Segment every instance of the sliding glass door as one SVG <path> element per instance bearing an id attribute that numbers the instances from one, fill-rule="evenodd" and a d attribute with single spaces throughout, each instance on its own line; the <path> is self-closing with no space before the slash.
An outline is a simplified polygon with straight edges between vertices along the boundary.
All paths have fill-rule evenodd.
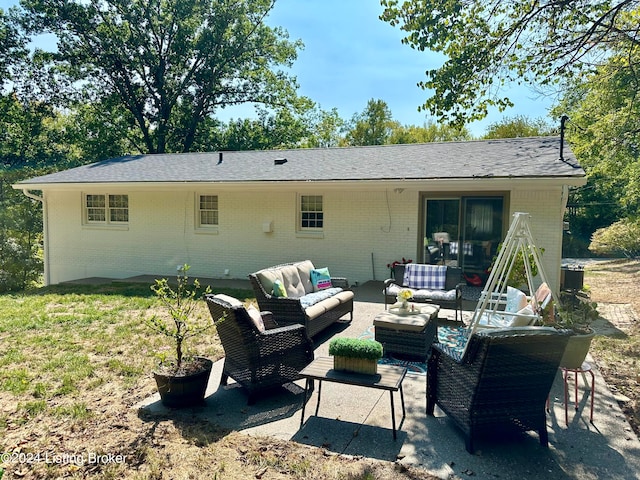
<path id="1" fill-rule="evenodd" d="M 504 196 L 450 196 L 452 197 L 424 198 L 424 210 L 423 263 L 444 264 L 462 267 L 465 277 L 476 282 L 484 281 L 488 275 L 488 270 L 496 253 L 498 244 L 502 241 L 504 220 Z"/>

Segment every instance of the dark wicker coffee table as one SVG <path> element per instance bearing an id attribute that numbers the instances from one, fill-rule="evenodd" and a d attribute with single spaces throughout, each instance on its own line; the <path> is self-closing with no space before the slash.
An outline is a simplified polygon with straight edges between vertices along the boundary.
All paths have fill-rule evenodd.
<path id="1" fill-rule="evenodd" d="M 384 365 L 378 365 L 378 374 L 371 375 L 333 370 L 333 357 L 321 357 L 316 359 L 300 372 L 300 376 L 306 379 L 304 400 L 300 424 L 302 428 L 305 416 L 305 409 L 309 394 L 313 389 L 313 381 L 318 380 L 318 395 L 315 415 L 318 415 L 321 396 L 322 381 L 359 386 L 390 391 L 390 395 L 393 436 L 394 440 L 397 438 L 394 400 L 393 393 L 399 391 L 402 405 L 402 417 L 400 424 L 401 426 L 406 415 L 402 383 L 407 372 L 407 367 Z"/>
<path id="2" fill-rule="evenodd" d="M 437 340 L 437 319 L 440 307 L 436 305 L 427 305 L 419 308 L 415 314 L 403 315 L 395 313 L 391 310 L 380 313 L 374 318 L 375 339 L 383 345 L 385 354 L 398 354 L 413 357 L 425 362 L 430 355 L 432 343 Z"/>

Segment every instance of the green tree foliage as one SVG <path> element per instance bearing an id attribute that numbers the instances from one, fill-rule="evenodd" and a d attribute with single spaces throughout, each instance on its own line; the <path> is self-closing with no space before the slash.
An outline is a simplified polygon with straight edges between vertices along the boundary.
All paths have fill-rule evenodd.
<path id="1" fill-rule="evenodd" d="M 302 140 L 309 136 L 309 127 L 303 116 L 299 114 L 294 110 L 286 109 L 280 109 L 274 113 L 270 114 L 266 111 L 260 112 L 258 119 L 244 119 L 232 120 L 225 126 L 221 128 L 218 149 L 225 150 L 261 150 L 283 148 L 296 148 Z"/>
<path id="2" fill-rule="evenodd" d="M 606 203 L 615 214 L 632 216 L 640 214 L 640 138 L 638 123 L 640 112 L 638 97 L 640 93 L 640 78 L 631 65 L 636 60 L 626 54 L 612 57 L 606 65 L 598 67 L 595 71 L 573 86 L 557 110 L 566 112 L 569 117 L 567 136 L 574 152 L 588 173 L 589 186 L 580 193 L 581 203 Z M 640 46 L 632 54 L 640 60 Z"/>
<path id="3" fill-rule="evenodd" d="M 354 115 L 351 121 L 351 126 L 346 133 L 344 141 L 347 145 L 354 146 L 377 145 L 382 145 L 387 144 L 390 137 L 393 125 L 392 114 L 387 104 L 382 100 L 377 100 L 371 99 L 362 113 Z"/>
<path id="4" fill-rule="evenodd" d="M 0 96 L 0 166 L 14 168 L 24 166 L 36 167 L 59 162 L 61 166 L 68 165 L 67 161 L 71 149 L 62 125 L 59 124 L 60 116 L 54 112 L 51 106 L 38 101 L 26 102 L 20 102 L 16 96 L 12 95 Z"/>
<path id="5" fill-rule="evenodd" d="M 202 129 L 203 134 L 199 138 L 199 143 L 195 145 L 197 151 L 237 150 L 258 150 L 292 148 L 311 148 L 336 146 L 339 140 L 339 129 L 344 123 L 337 113 L 336 109 L 329 112 L 323 110 L 308 98 L 301 97 L 289 108 L 282 108 L 274 110 L 261 110 L 257 119 L 233 119 L 225 124 L 213 119 L 208 119 Z"/>
<path id="6" fill-rule="evenodd" d="M 453 141 L 462 141 L 471 140 L 472 136 L 466 127 L 458 127 L 445 124 L 437 124 L 429 120 L 421 127 L 413 125 L 402 126 L 397 122 L 393 123 L 391 133 L 387 143 L 394 144 L 404 144 Z"/>
<path id="7" fill-rule="evenodd" d="M 607 227 L 599 229 L 593 234 L 589 250 L 600 255 L 615 255 L 621 253 L 627 257 L 632 258 L 640 257 L 640 218 L 632 219 L 625 218 Z"/>
<path id="8" fill-rule="evenodd" d="M 27 53 L 26 46 L 26 38 L 22 35 L 20 31 L 1 8 L 0 10 L 0 89 L 4 86 L 5 82 L 12 77 L 12 73 L 16 68 L 21 60 L 25 58 Z"/>
<path id="9" fill-rule="evenodd" d="M 283 29 L 266 27 L 264 20 L 273 7 L 275 0 L 104 0 L 81 1 L 45 0 L 23 0 L 24 22 L 30 33 L 53 33 L 58 37 L 57 52 L 36 52 L 35 59 L 40 60 L 58 97 L 84 103 L 116 98 L 129 113 L 128 120 L 137 132 L 129 138 L 138 137 L 140 150 L 149 153 L 190 150 L 195 142 L 205 119 L 219 108 L 247 102 L 268 105 L 286 105 L 295 98 L 295 80 L 276 68 L 291 65 L 300 43 L 288 41 L 288 36 Z"/>
<path id="10" fill-rule="evenodd" d="M 61 128 L 63 129 L 73 154 L 69 159 L 81 163 L 90 163 L 123 155 L 127 153 L 143 151 L 142 141 L 138 132 L 129 128 L 131 121 L 131 115 L 114 96 L 106 96 L 91 103 L 77 104 L 64 115 L 59 114 Z"/>
<path id="11" fill-rule="evenodd" d="M 640 159 L 640 131 L 637 120 L 640 116 L 638 101 L 640 82 L 634 67 L 640 57 L 640 51 L 636 50 L 617 52 L 613 50 L 608 62 L 598 67 L 572 84 L 554 113 L 558 115 L 566 113 L 569 117 L 567 124 L 567 138 L 587 173 L 588 182 L 586 186 L 573 190 L 569 196 L 570 228 L 574 239 L 572 244 L 588 246 L 593 233 L 624 218 L 636 218 L 640 213 Z"/>
<path id="12" fill-rule="evenodd" d="M 557 131 L 552 127 L 543 119 L 532 119 L 526 116 L 520 115 L 512 117 L 507 117 L 498 122 L 491 124 L 482 138 L 487 139 L 516 138 L 542 136 L 557 134 Z"/>
<path id="13" fill-rule="evenodd" d="M 503 110 L 512 105 L 512 101 L 502 93 L 505 86 L 514 83 L 529 83 L 548 86 L 568 81 L 607 57 L 612 47 L 628 52 L 638 47 L 638 0 L 601 0 L 579 1 L 553 0 L 542 2 L 527 0 L 474 0 L 465 2 L 445 0 L 381 0 L 384 9 L 381 19 L 403 30 L 407 34 L 402 42 L 420 50 L 427 50 L 444 54 L 446 59 L 442 66 L 427 71 L 427 80 L 419 83 L 422 88 L 431 91 L 433 95 L 421 106 L 439 120 L 462 124 L 485 117 L 491 105 Z"/>
<path id="14" fill-rule="evenodd" d="M 21 180 L 45 172 L 24 167 L 20 170 L 0 168 L 0 292 L 20 290 L 37 280 L 42 272 L 42 212 L 40 202 L 28 198 L 20 191 L 14 190 L 11 185 Z"/>
<path id="15" fill-rule="evenodd" d="M 329 111 L 323 110 L 319 106 L 314 106 L 307 116 L 308 125 L 310 130 L 307 137 L 301 141 L 300 146 L 307 148 L 324 148 L 335 147 L 339 145 L 342 139 L 341 133 L 345 127 L 345 121 L 340 117 L 336 107 Z"/>

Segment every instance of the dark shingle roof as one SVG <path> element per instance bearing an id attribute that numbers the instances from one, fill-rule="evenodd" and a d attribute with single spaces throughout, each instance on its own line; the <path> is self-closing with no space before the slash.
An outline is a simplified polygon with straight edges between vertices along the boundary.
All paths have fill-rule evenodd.
<path id="1" fill-rule="evenodd" d="M 560 142 L 558 136 L 512 139 L 338 148 L 223 152 L 223 162 L 219 163 L 219 152 L 175 154 L 133 155 L 116 158 L 23 181 L 22 184 L 36 185 L 70 183 L 169 182 L 229 182 L 338 181 L 411 179 L 448 179 L 486 177 L 517 177 L 524 178 L 547 177 L 583 177 L 585 173 L 565 143 L 564 161 L 560 160 Z M 284 164 L 277 159 L 287 159 Z"/>

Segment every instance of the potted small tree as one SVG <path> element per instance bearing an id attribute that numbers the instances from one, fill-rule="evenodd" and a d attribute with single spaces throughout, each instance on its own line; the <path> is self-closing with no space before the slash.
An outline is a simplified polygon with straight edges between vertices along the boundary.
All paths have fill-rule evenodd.
<path id="1" fill-rule="evenodd" d="M 562 292 L 559 304 L 555 304 L 553 315 L 544 314 L 545 324 L 560 329 L 570 330 L 572 333 L 560 364 L 561 367 L 572 369 L 580 368 L 588 352 L 595 333 L 590 324 L 598 318 L 597 303 L 591 301 L 586 292 L 578 291 L 569 292 Z"/>
<path id="2" fill-rule="evenodd" d="M 377 374 L 377 362 L 383 355 L 383 349 L 382 344 L 374 340 L 337 337 L 331 340 L 329 347 L 329 355 L 334 356 L 334 369 L 367 374 Z"/>
<path id="3" fill-rule="evenodd" d="M 185 354 L 185 341 L 203 332 L 214 325 L 210 320 L 205 323 L 195 321 L 192 317 L 193 311 L 202 295 L 211 291 L 209 286 L 203 292 L 199 282 L 196 278 L 190 286 L 188 276 L 189 265 L 178 266 L 177 285 L 172 287 L 167 278 L 157 279 L 151 288 L 166 310 L 165 315 L 154 315 L 146 322 L 151 329 L 172 339 L 175 350 L 175 357 L 171 358 L 160 357 L 160 361 L 155 371 L 153 372 L 163 404 L 170 407 L 181 407 L 195 405 L 203 401 L 212 366 L 212 360 L 202 357 Z"/>

